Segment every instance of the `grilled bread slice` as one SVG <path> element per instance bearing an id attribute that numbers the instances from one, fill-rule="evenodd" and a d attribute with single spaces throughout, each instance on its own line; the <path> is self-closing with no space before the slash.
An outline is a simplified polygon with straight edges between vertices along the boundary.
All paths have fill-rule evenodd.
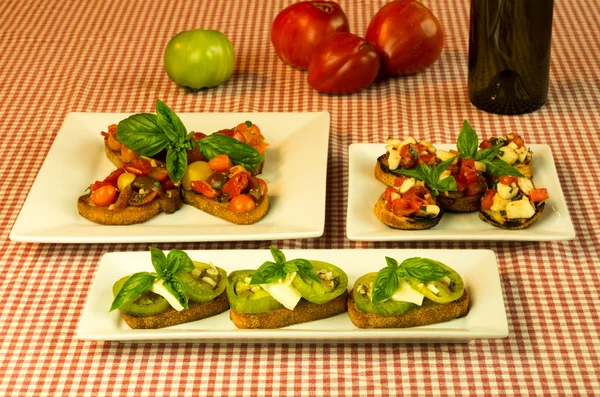
<path id="1" fill-rule="evenodd" d="M 383 183 L 388 186 L 396 186 L 395 182 L 398 176 L 391 172 L 389 168 L 388 157 L 389 159 L 389 152 L 384 154 L 379 157 L 378 156 L 374 172 L 374 177 Z"/>
<path id="2" fill-rule="evenodd" d="M 397 215 L 387 209 L 385 199 L 386 193 L 384 192 L 377 201 L 374 208 L 374 214 L 380 221 L 392 228 L 406 230 L 422 230 L 431 228 L 437 225 L 441 220 L 444 212 L 440 210 L 437 216 L 405 216 Z"/>
<path id="3" fill-rule="evenodd" d="M 211 301 L 203 302 L 197 302 L 189 300 L 187 309 L 180 311 L 170 308 L 166 311 L 157 315 L 145 316 L 136 316 L 120 312 L 123 319 L 131 328 L 138 329 L 153 329 L 166 327 L 198 320 L 210 317 L 224 312 L 230 308 L 225 290 L 221 294 Z"/>
<path id="4" fill-rule="evenodd" d="M 268 212 L 270 207 L 268 196 L 264 195 L 260 199 L 256 204 L 256 207 L 251 211 L 239 214 L 229 210 L 229 202 L 221 202 L 215 199 L 211 199 L 196 193 L 194 191 L 182 189 L 183 200 L 185 203 L 195 207 L 200 210 L 235 224 L 246 225 L 255 223 L 262 219 Z"/>
<path id="5" fill-rule="evenodd" d="M 494 226 L 505 229 L 514 230 L 525 229 L 537 221 L 541 217 L 545 207 L 545 202 L 540 202 L 535 205 L 535 214 L 529 218 L 517 218 L 509 219 L 499 211 L 485 210 L 480 210 L 479 215 L 480 219 Z"/>
<path id="6" fill-rule="evenodd" d="M 360 328 L 404 328 L 420 326 L 444 322 L 467 315 L 469 308 L 469 296 L 466 288 L 463 294 L 458 300 L 444 304 L 436 303 L 428 299 L 424 299 L 423 305 L 402 314 L 387 316 L 381 316 L 370 313 L 364 313 L 358 310 L 355 303 L 353 295 L 353 291 L 351 291 L 348 297 L 348 313 L 353 324 Z"/>
<path id="7" fill-rule="evenodd" d="M 457 192 L 442 192 L 436 197 L 436 201 L 440 207 L 449 212 L 464 213 L 474 212 L 480 210 L 480 202 L 482 197 L 485 192 L 480 193 L 473 196 L 466 196 Z"/>
<path id="8" fill-rule="evenodd" d="M 264 313 L 252 314 L 246 314 L 230 308 L 230 317 L 232 321 L 238 328 L 247 329 L 273 329 L 328 318 L 346 312 L 348 303 L 348 292 L 346 291 L 337 297 L 325 303 L 321 304 L 312 303 L 304 299 L 300 300 L 295 308 L 291 310 L 284 308 L 273 310 Z"/>

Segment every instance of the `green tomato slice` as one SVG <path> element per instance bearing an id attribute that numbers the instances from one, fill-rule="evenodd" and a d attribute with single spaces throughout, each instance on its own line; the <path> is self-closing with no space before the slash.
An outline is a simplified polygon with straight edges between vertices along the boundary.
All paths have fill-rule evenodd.
<path id="1" fill-rule="evenodd" d="M 381 316 L 391 316 L 405 313 L 418 307 L 419 306 L 411 302 L 397 301 L 389 299 L 376 305 L 372 305 L 372 293 L 373 285 L 377 272 L 373 272 L 362 276 L 354 283 L 353 293 L 356 306 L 358 310 L 364 313 L 369 313 Z"/>
<path id="2" fill-rule="evenodd" d="M 449 275 L 439 280 L 424 282 L 415 278 L 408 276 L 404 278 L 412 288 L 425 296 L 429 300 L 439 303 L 448 303 L 458 299 L 464 294 L 464 283 L 462 278 L 456 271 L 444 264 L 436 261 L 436 263 L 451 273 Z"/>
<path id="3" fill-rule="evenodd" d="M 168 301 L 163 297 L 151 291 L 146 291 L 133 300 L 125 303 L 119 308 L 120 311 L 133 316 L 148 316 L 157 315 L 166 312 L 171 307 Z M 114 284 L 112 289 L 114 298 L 116 296 L 130 276 L 130 274 L 120 279 Z"/>
<path id="4" fill-rule="evenodd" d="M 250 314 L 254 314 L 263 313 L 278 309 L 284 308 L 284 306 L 276 300 L 258 285 L 251 285 L 249 284 L 255 270 L 240 270 L 230 273 L 227 279 L 227 295 L 230 306 L 233 310 L 243 313 Z"/>
<path id="5" fill-rule="evenodd" d="M 310 260 L 321 281 L 319 282 L 300 273 L 293 280 L 292 285 L 302 296 L 305 299 L 313 303 L 322 304 L 327 302 L 337 297 L 347 290 L 348 286 L 348 276 L 343 270 L 332 264 L 320 261 Z"/>
<path id="6" fill-rule="evenodd" d="M 218 267 L 211 266 L 210 264 L 193 261 L 195 268 L 192 272 L 178 273 L 177 277 L 183 285 L 184 291 L 189 299 L 198 302 L 204 302 L 211 301 L 222 293 L 225 289 L 227 285 L 227 276 L 226 271 Z"/>

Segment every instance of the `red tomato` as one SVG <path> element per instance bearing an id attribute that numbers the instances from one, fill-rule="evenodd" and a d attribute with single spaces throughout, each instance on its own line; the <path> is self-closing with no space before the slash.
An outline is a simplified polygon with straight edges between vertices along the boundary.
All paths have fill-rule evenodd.
<path id="1" fill-rule="evenodd" d="M 229 200 L 238 195 L 248 186 L 248 182 L 251 175 L 249 172 L 243 171 L 245 172 L 239 172 L 233 175 L 224 185 L 222 190 L 223 194 L 223 198 Z"/>
<path id="2" fill-rule="evenodd" d="M 152 166 L 151 162 L 147 159 L 141 158 L 135 158 L 125 163 L 124 167 L 127 171 L 135 174 L 144 176 L 149 174 L 152 170 Z"/>
<path id="3" fill-rule="evenodd" d="M 333 34 L 322 40 L 315 49 L 308 66 L 308 84 L 318 91 L 327 93 L 344 94 L 356 92 L 365 88 L 373 82 L 377 76 L 380 65 L 380 58 L 374 47 L 358 36 L 347 32 Z"/>
<path id="4" fill-rule="evenodd" d="M 206 161 L 207 159 L 202 154 L 195 143 L 200 140 L 207 136 L 207 135 L 201 132 L 194 132 L 190 134 L 190 140 L 193 141 L 194 145 L 193 149 L 187 151 L 187 156 L 188 164 L 198 161 Z"/>
<path id="5" fill-rule="evenodd" d="M 521 148 L 525 146 L 525 143 L 523 139 L 519 135 L 515 133 L 512 133 L 507 135 L 508 141 L 510 143 L 514 143 L 519 148 Z"/>
<path id="6" fill-rule="evenodd" d="M 401 176 L 399 176 L 394 179 L 394 186 L 398 186 L 398 187 L 402 185 L 406 179 L 408 177 Z"/>
<path id="7" fill-rule="evenodd" d="M 166 168 L 162 167 L 152 167 L 149 173 L 149 176 L 155 180 L 161 182 L 167 178 L 168 174 Z"/>
<path id="8" fill-rule="evenodd" d="M 264 140 L 264 138 L 258 126 L 250 121 L 247 121 L 236 126 L 234 130 L 234 138 L 239 135 L 244 139 L 238 139 L 252 146 L 257 145 Z"/>
<path id="9" fill-rule="evenodd" d="M 511 176 L 500 176 L 499 178 L 499 182 L 505 185 L 510 185 L 514 182 L 517 182 L 517 177 Z"/>
<path id="10" fill-rule="evenodd" d="M 497 190 L 493 189 L 489 189 L 483 197 L 481 201 L 481 209 L 485 210 L 490 208 L 493 204 L 493 198 L 497 192 Z"/>
<path id="11" fill-rule="evenodd" d="M 239 194 L 231 199 L 229 206 L 229 209 L 234 212 L 239 214 L 248 212 L 253 210 L 256 206 L 254 199 L 248 195 L 244 194 Z"/>
<path id="12" fill-rule="evenodd" d="M 416 0 L 395 0 L 384 5 L 371 20 L 366 33 L 365 40 L 374 44 L 381 57 L 381 72 L 386 75 L 409 75 L 423 71 L 437 60 L 441 54 L 444 42 L 444 35 L 440 23 L 429 9 Z"/>
<path id="13" fill-rule="evenodd" d="M 174 183 L 168 175 L 164 180 L 161 181 L 161 187 L 165 190 L 169 190 L 175 188 L 175 184 Z"/>
<path id="14" fill-rule="evenodd" d="M 213 157 L 208 163 L 209 167 L 216 172 L 221 172 L 228 173 L 230 169 L 233 165 L 230 160 L 228 154 L 221 154 Z"/>
<path id="15" fill-rule="evenodd" d="M 392 204 L 392 211 L 395 215 L 400 216 L 407 216 L 411 214 L 415 213 L 419 211 L 422 203 L 403 198 L 399 198 L 394 200 Z"/>
<path id="16" fill-rule="evenodd" d="M 284 9 L 276 16 L 271 27 L 270 36 L 271 42 L 278 56 L 288 65 L 303 70 L 307 69 L 312 55 L 317 45 L 327 36 L 336 32 L 349 32 L 348 20 L 343 10 L 337 3 L 326 1 L 305 1 L 293 4 Z"/>
<path id="17" fill-rule="evenodd" d="M 193 191 L 197 193 L 201 194 L 208 198 L 214 199 L 220 197 L 220 191 L 216 190 L 209 184 L 205 181 L 199 180 L 197 181 L 191 181 L 190 185 Z"/>
<path id="18" fill-rule="evenodd" d="M 108 206 L 116 201 L 117 195 L 117 188 L 111 185 L 105 185 L 93 191 L 90 197 L 93 202 L 98 206 Z"/>
<path id="19" fill-rule="evenodd" d="M 125 172 L 123 169 L 119 168 L 113 171 L 102 181 L 97 181 L 94 183 L 90 185 L 90 191 L 94 191 L 98 189 L 103 186 L 111 185 L 115 187 L 117 187 L 117 183 L 119 176 Z"/>
<path id="20" fill-rule="evenodd" d="M 534 202 L 541 202 L 547 200 L 549 197 L 549 195 L 546 188 L 540 188 L 538 189 L 534 189 L 529 192 L 529 196 L 531 201 Z"/>
<path id="21" fill-rule="evenodd" d="M 139 155 L 125 146 L 126 145 L 121 144 L 121 157 L 123 162 L 130 161 L 139 157 Z"/>

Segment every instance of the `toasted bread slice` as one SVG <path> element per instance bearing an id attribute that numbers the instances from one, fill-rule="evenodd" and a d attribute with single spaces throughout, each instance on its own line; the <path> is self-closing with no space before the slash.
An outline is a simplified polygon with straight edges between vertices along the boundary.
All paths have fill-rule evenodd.
<path id="1" fill-rule="evenodd" d="M 108 140 L 104 138 L 104 147 L 107 158 L 118 168 L 122 168 L 124 164 L 121 158 L 121 154 L 120 151 L 116 151 L 111 149 L 108 145 Z"/>
<path id="2" fill-rule="evenodd" d="M 268 213 L 269 209 L 269 203 L 268 196 L 263 196 L 257 203 L 256 207 L 251 211 L 240 214 L 235 213 L 229 209 L 229 202 L 220 202 L 214 199 L 210 199 L 204 196 L 189 190 L 182 189 L 183 199 L 185 203 L 193 206 L 205 212 L 236 224 L 246 225 L 256 223 Z"/>
<path id="3" fill-rule="evenodd" d="M 399 216 L 386 209 L 385 198 L 385 193 L 379 197 L 374 208 L 374 213 L 380 221 L 389 226 L 396 229 L 409 230 L 422 230 L 431 228 L 437 225 L 441 219 L 443 214 L 442 210 L 436 217 L 417 217 Z"/>
<path id="4" fill-rule="evenodd" d="M 238 328 L 249 329 L 269 329 L 280 328 L 295 324 L 303 323 L 331 317 L 343 313 L 347 311 L 348 293 L 346 290 L 344 293 L 324 304 L 317 304 L 301 299 L 296 307 L 292 310 L 284 308 L 257 314 L 247 314 L 230 309 L 230 317 L 232 321 Z"/>
<path id="5" fill-rule="evenodd" d="M 162 212 L 169 214 L 173 213 L 181 208 L 182 203 L 181 196 L 177 188 L 166 191 L 164 198 L 157 198 L 146 204 L 138 206 L 128 206 L 122 210 L 117 211 L 111 210 L 107 207 L 100 207 L 95 205 L 92 201 L 89 194 L 84 195 L 79 197 L 77 203 L 79 214 L 91 221 L 106 225 L 128 225 L 142 223 L 152 218 Z"/>
<path id="6" fill-rule="evenodd" d="M 436 303 L 428 299 L 424 299 L 422 306 L 408 312 L 402 314 L 390 316 L 381 316 L 370 313 L 363 313 L 357 309 L 353 296 L 353 291 L 351 291 L 348 297 L 348 313 L 352 322 L 359 328 L 403 328 L 420 326 L 444 322 L 466 315 L 469 309 L 469 295 L 465 288 L 463 295 L 458 300 L 444 304 Z"/>
<path id="7" fill-rule="evenodd" d="M 395 186 L 395 181 L 398 176 L 389 171 L 388 159 L 389 155 L 388 153 L 380 156 L 377 160 L 374 172 L 374 177 L 386 185 L 394 187 Z"/>
<path id="8" fill-rule="evenodd" d="M 120 312 L 124 320 L 131 328 L 138 329 L 153 329 L 166 327 L 198 320 L 219 314 L 229 309 L 229 305 L 225 290 L 221 294 L 211 301 L 203 302 L 188 301 L 188 309 L 178 311 L 172 308 L 158 315 L 146 316 L 135 316 Z"/>
<path id="9" fill-rule="evenodd" d="M 480 210 L 479 215 L 480 219 L 494 226 L 505 229 L 514 230 L 525 229 L 537 221 L 541 216 L 545 207 L 545 201 L 537 204 L 536 207 L 535 214 L 530 218 L 522 218 L 510 219 L 505 216 L 501 215 L 499 211 L 484 210 Z"/>
<path id="10" fill-rule="evenodd" d="M 436 198 L 436 203 L 443 209 L 449 212 L 466 213 L 478 211 L 480 208 L 481 204 L 480 204 L 483 193 L 472 196 L 465 196 L 457 192 L 441 192 Z"/>

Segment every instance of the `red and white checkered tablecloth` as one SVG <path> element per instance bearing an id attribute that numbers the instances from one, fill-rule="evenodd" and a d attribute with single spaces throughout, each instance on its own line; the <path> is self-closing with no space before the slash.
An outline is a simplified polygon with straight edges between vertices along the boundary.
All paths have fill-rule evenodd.
<path id="1" fill-rule="evenodd" d="M 466 93 L 469 0 L 426 0 L 445 28 L 446 44 L 440 60 L 427 71 L 412 77 L 387 80 L 351 96 L 320 95 L 306 84 L 306 74 L 290 69 L 278 59 L 269 42 L 269 26 L 277 13 L 292 1 L 237 1 L 1 0 L 0 7 L 0 226 L 0 396 L 204 395 L 396 395 L 400 394 L 451 395 L 592 395 L 600 392 L 599 231 L 600 153 L 600 3 L 594 0 L 567 0 L 555 2 L 549 103 L 533 114 L 511 117 L 488 114 L 471 107 Z M 331 122 L 325 234 L 319 239 L 275 241 L 280 248 L 490 248 L 497 254 L 509 326 L 509 338 L 474 341 L 469 344 L 278 345 L 130 344 L 78 341 L 74 333 L 100 259 L 105 252 L 145 250 L 144 244 L 95 244 L 91 245 L 16 243 L 8 235 L 67 112 L 151 112 L 158 97 L 178 112 L 239 112 L 329 111 Z M 464 117 L 483 134 L 509 130 L 522 131 L 529 143 L 549 143 L 577 235 L 573 241 L 516 243 L 510 242 L 365 243 L 348 241 L 345 234 L 349 143 L 380 142 L 402 128 L 437 143 L 452 143 Z M 228 35 L 237 52 L 236 73 L 226 84 L 191 95 L 175 86 L 163 72 L 162 53 L 169 38 L 180 31 L 194 28 L 217 29 Z M 370 18 L 386 1 L 339 1 L 349 17 L 352 32 L 363 35 Z M 162 244 L 162 249 L 231 249 L 268 248 L 272 241 Z"/>

